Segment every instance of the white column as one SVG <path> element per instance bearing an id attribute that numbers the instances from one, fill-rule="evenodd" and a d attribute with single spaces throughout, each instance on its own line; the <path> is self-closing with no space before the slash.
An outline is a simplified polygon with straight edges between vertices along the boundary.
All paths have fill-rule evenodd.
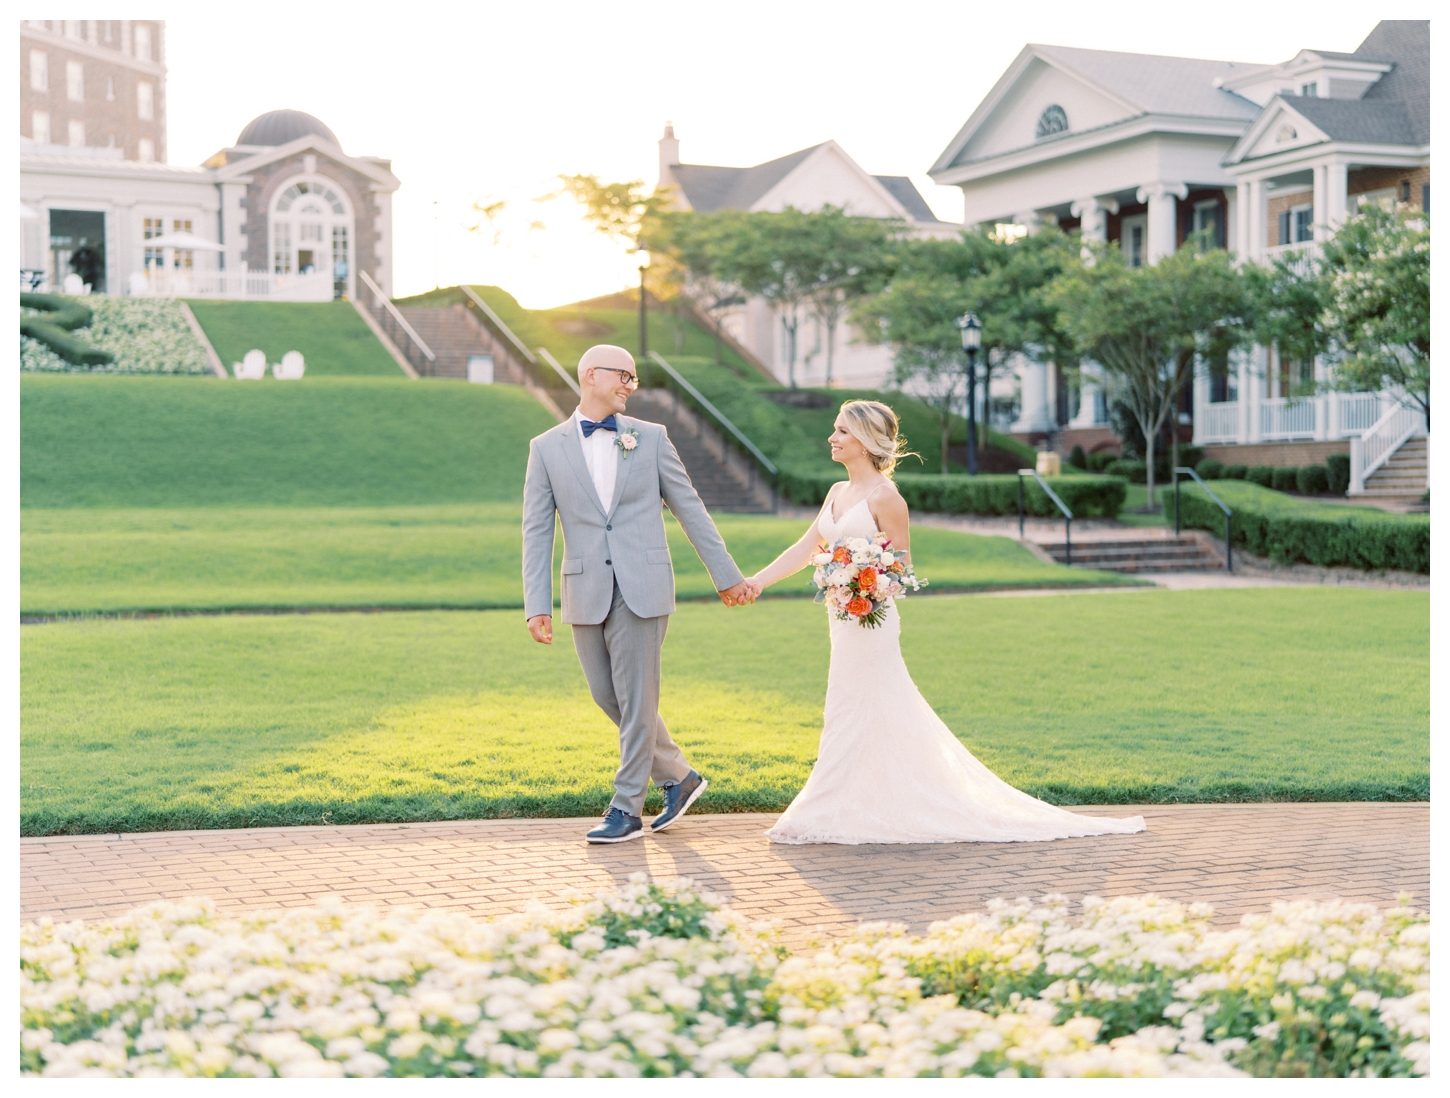
<path id="1" fill-rule="evenodd" d="M 1261 347 L 1255 347 L 1251 358 L 1247 376 L 1246 396 L 1240 398 L 1245 411 L 1246 428 L 1244 441 L 1251 443 L 1261 441 L 1262 421 L 1260 408 L 1263 397 L 1264 384 L 1266 380 L 1266 350 Z"/>
<path id="2" fill-rule="evenodd" d="M 1013 224 L 1025 226 L 1029 235 L 1035 233 L 1041 227 L 1042 219 L 1036 210 L 1029 210 L 1013 214 Z"/>
<path id="3" fill-rule="evenodd" d="M 1070 208 L 1072 215 L 1081 219 L 1081 236 L 1084 243 L 1084 258 L 1089 252 L 1087 244 L 1090 240 L 1106 244 L 1108 236 L 1107 214 L 1118 212 L 1119 206 L 1115 200 L 1090 196 L 1073 201 Z"/>
<path id="4" fill-rule="evenodd" d="M 1267 234 L 1266 228 L 1267 210 L 1265 186 L 1262 180 L 1252 179 L 1241 185 L 1246 191 L 1246 204 L 1242 212 L 1244 225 L 1245 241 L 1243 253 L 1245 258 L 1257 260 L 1262 257 L 1266 246 Z"/>
<path id="5" fill-rule="evenodd" d="M 1325 210 L 1324 221 L 1328 233 L 1332 233 L 1346 218 L 1348 210 L 1347 185 L 1347 164 L 1337 161 L 1332 161 L 1325 165 L 1326 184 L 1325 189 Z M 1316 209 L 1316 221 L 1319 213 Z"/>
<path id="6" fill-rule="evenodd" d="M 1137 194 L 1138 201 L 1147 203 L 1147 239 L 1148 262 L 1155 263 L 1160 259 L 1176 251 L 1177 221 L 1176 203 L 1187 195 L 1186 184 L 1157 182 L 1139 188 Z"/>
<path id="7" fill-rule="evenodd" d="M 1211 403 L 1211 373 L 1208 365 L 1204 364 L 1195 369 L 1193 384 L 1193 410 L 1194 444 L 1200 444 L 1202 427 Z"/>
<path id="8" fill-rule="evenodd" d="M 1313 165 L 1313 231 L 1315 240 L 1322 242 L 1328 235 L 1327 213 L 1328 205 L 1328 164 L 1321 162 Z"/>
<path id="9" fill-rule="evenodd" d="M 1047 366 L 1019 355 L 1017 371 L 1020 383 L 1020 407 L 1019 418 L 1012 428 L 1013 432 L 1047 431 L 1051 425 L 1047 412 L 1048 378 Z"/>
<path id="10" fill-rule="evenodd" d="M 1079 373 L 1080 405 L 1078 414 L 1071 419 L 1067 426 L 1073 428 L 1085 428 L 1099 425 L 1096 411 L 1096 398 L 1101 389 L 1097 375 L 1093 371 L 1093 367 L 1084 364 Z"/>
<path id="11" fill-rule="evenodd" d="M 1225 188 L 1226 220 L 1224 238 L 1226 247 L 1241 255 L 1242 251 L 1236 243 L 1240 217 L 1238 212 L 1242 209 L 1237 188 Z"/>

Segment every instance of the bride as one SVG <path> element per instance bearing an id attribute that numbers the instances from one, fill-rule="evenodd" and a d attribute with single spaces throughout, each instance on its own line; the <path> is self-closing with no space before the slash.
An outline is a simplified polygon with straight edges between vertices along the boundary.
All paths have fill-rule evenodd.
<path id="1" fill-rule="evenodd" d="M 900 610 L 893 607 L 875 629 L 830 617 L 831 654 L 823 730 L 817 759 L 807 783 L 767 835 L 773 842 L 835 844 L 1034 841 L 1145 830 L 1143 817 L 1105 818 L 1081 816 L 1031 797 L 1000 780 L 962 745 L 917 690 L 900 653 Z M 889 476 L 902 453 L 897 417 L 886 404 L 855 399 L 842 405 L 829 440 L 833 459 L 846 467 L 850 480 L 833 485 L 817 518 L 802 538 L 748 581 L 756 593 L 807 566 L 822 541 L 886 534 L 894 551 L 909 552 L 908 508 Z"/>

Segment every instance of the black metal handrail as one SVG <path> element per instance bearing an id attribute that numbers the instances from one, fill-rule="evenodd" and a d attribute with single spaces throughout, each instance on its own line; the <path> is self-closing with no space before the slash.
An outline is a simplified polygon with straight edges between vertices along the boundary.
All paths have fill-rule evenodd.
<path id="1" fill-rule="evenodd" d="M 1023 478 L 1028 475 L 1032 476 L 1065 517 L 1066 535 L 1066 564 L 1071 566 L 1071 523 L 1074 517 L 1072 512 L 1035 469 L 1018 469 L 1019 481 L 1019 538 L 1025 537 L 1025 492 Z"/>
<path id="2" fill-rule="evenodd" d="M 1187 467 L 1176 467 L 1174 479 L 1175 483 L 1174 505 L 1175 535 L 1181 532 L 1180 522 L 1181 504 L 1181 474 L 1189 474 L 1223 512 L 1225 517 L 1226 570 L 1232 573 L 1232 529 L 1231 525 L 1232 511 L 1208 486 L 1194 469 Z"/>
<path id="3" fill-rule="evenodd" d="M 416 332 L 366 271 L 360 269 L 358 273 L 366 288 L 371 292 L 374 304 L 373 315 L 396 346 L 420 375 L 431 376 L 434 372 L 435 355 L 420 335 Z"/>
<path id="4" fill-rule="evenodd" d="M 779 469 L 767 456 L 702 393 L 673 367 L 658 352 L 650 351 L 648 357 L 665 372 L 668 388 L 696 410 L 714 420 L 723 443 L 728 443 L 748 457 L 747 466 L 750 471 L 750 488 L 754 490 L 754 478 L 757 470 L 771 490 L 772 512 L 778 507 L 778 486 Z"/>

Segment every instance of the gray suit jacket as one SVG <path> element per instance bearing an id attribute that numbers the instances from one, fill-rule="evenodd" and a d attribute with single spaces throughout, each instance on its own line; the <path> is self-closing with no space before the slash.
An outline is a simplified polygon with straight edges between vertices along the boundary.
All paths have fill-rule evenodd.
<path id="1" fill-rule="evenodd" d="M 562 621 L 567 624 L 599 625 L 609 613 L 616 581 L 629 609 L 641 618 L 657 617 L 674 612 L 674 578 L 660 504 L 668 506 L 708 570 L 719 591 L 739 583 L 743 578 L 692 484 L 664 426 L 618 414 L 619 429 L 638 431 L 638 447 L 620 457 L 613 501 L 606 515 L 586 464 L 576 424 L 572 418 L 531 440 L 524 492 L 523 533 L 523 573 L 526 617 L 553 613 L 552 569 L 556 510 L 562 522 L 565 548 L 562 570 Z"/>

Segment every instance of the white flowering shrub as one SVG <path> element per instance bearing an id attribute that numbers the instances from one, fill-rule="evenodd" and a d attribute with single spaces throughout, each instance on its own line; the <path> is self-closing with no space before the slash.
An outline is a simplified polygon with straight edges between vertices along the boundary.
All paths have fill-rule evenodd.
<path id="1" fill-rule="evenodd" d="M 1148 898 L 1090 902 L 1074 921 L 1063 899 L 993 905 L 989 912 L 937 924 L 922 938 L 878 924 L 812 955 L 787 956 L 766 929 L 748 926 L 686 881 L 664 885 L 639 876 L 625 889 L 556 913 L 539 908 L 491 922 L 439 911 L 377 910 L 334 902 L 307 908 L 224 917 L 207 901 L 155 904 L 108 923 L 29 923 L 21 933 L 21 1063 L 24 1074 L 55 1076 L 960 1076 L 1239 1076 L 1245 1074 L 1428 1074 L 1428 919 L 1404 906 L 1381 912 L 1369 905 L 1282 905 L 1231 930 L 1214 929 L 1206 913 Z"/>
<path id="2" fill-rule="evenodd" d="M 21 370 L 38 372 L 210 374 L 211 369 L 204 349 L 186 321 L 179 302 L 173 299 L 103 295 L 89 295 L 83 300 L 93 314 L 92 325 L 75 331 L 74 336 L 114 355 L 113 363 L 92 368 L 71 364 L 36 340 L 21 336 Z"/>

